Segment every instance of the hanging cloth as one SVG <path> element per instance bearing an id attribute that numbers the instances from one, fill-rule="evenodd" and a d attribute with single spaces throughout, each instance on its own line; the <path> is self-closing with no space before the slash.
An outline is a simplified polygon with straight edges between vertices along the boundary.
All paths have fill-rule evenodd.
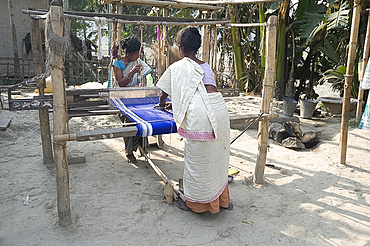
<path id="1" fill-rule="evenodd" d="M 98 60 L 101 60 L 102 58 L 102 52 L 101 35 L 101 27 L 106 24 L 106 18 L 104 17 L 94 17 L 95 22 L 98 33 L 98 47 L 97 56 Z"/>
<path id="2" fill-rule="evenodd" d="M 359 125 L 359 129 L 363 129 L 370 130 L 370 97 L 369 99 L 368 97 L 367 102 L 364 113 L 363 114 Z"/>
<path id="3" fill-rule="evenodd" d="M 368 62 L 366 68 L 364 76 L 362 82 L 360 86 L 360 89 L 370 89 L 370 62 Z"/>

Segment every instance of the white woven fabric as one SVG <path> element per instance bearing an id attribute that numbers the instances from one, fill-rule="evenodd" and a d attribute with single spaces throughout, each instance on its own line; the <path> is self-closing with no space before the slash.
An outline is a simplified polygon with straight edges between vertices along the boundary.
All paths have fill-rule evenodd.
<path id="1" fill-rule="evenodd" d="M 185 143 L 184 156 L 185 166 L 183 178 L 184 180 L 184 191 L 185 199 L 193 202 L 208 203 L 213 201 L 219 197 L 225 188 L 228 181 L 229 151 L 230 153 L 230 127 L 228 111 L 222 95 L 219 93 L 208 93 L 212 109 L 215 113 L 218 126 L 217 138 L 212 140 L 204 141 L 192 140 L 186 139 Z"/>

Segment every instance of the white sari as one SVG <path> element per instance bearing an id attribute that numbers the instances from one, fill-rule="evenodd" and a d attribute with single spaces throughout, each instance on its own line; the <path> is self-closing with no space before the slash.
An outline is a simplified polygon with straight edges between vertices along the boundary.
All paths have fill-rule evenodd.
<path id="1" fill-rule="evenodd" d="M 184 196 L 187 201 L 202 203 L 209 203 L 217 199 L 226 187 L 228 180 L 228 174 L 230 143 L 230 131 L 229 118 L 227 108 L 221 93 L 207 93 L 204 85 L 202 81 L 204 72 L 200 65 L 187 57 L 173 64 L 167 69 L 156 85 L 171 96 L 172 105 L 174 118 L 180 134 L 186 138 L 185 144 L 184 155 L 185 166 L 184 173 Z M 211 132 L 213 137 L 209 136 Z"/>
<path id="2" fill-rule="evenodd" d="M 122 69 L 123 77 L 126 77 L 129 73 L 135 66 L 139 64 L 141 65 L 141 69 L 140 73 L 135 73 L 131 80 L 125 87 L 134 87 L 139 85 L 144 77 L 149 74 L 152 70 L 146 63 L 139 58 L 138 59 L 129 63 L 123 71 Z M 113 82 L 112 87 L 115 88 L 119 88 L 118 82 L 116 79 L 114 74 L 113 73 L 112 80 Z"/>

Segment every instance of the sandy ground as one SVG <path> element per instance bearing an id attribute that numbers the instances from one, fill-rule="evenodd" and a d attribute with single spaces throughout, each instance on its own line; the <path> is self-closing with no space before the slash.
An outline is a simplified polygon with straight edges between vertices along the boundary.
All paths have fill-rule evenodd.
<path id="1" fill-rule="evenodd" d="M 229 186 L 231 199 L 235 207 L 232 211 L 223 210 L 218 214 L 197 214 L 182 211 L 174 206 L 165 203 L 163 197 L 163 186 L 160 179 L 152 169 L 146 165 L 142 157 L 136 165 L 128 164 L 124 158 L 124 145 L 122 139 L 85 142 L 68 142 L 68 153 L 84 155 L 87 163 L 69 165 L 71 210 L 73 224 L 67 228 L 59 227 L 57 212 L 55 166 L 43 164 L 37 111 L 11 112 L 3 109 L 0 116 L 12 118 L 12 123 L 6 131 L 0 131 L 0 245 L 196 245 L 370 245 L 370 132 L 350 127 L 346 165 L 338 164 L 339 150 L 340 117 L 301 120 L 301 128 L 305 131 L 313 130 L 325 133 L 325 138 L 314 150 L 296 151 L 282 147 L 271 141 L 266 163 L 282 168 L 278 170 L 266 167 L 263 185 L 256 185 L 252 182 L 257 150 L 257 129 L 250 129 L 231 146 L 230 166 L 238 168 L 241 172 Z M 150 147 L 150 157 L 171 179 L 177 180 L 183 176 L 183 142 L 177 134 L 164 136 L 165 145 L 162 151 L 155 147 Z M 120 122 L 117 116 L 73 118 L 70 122 L 71 132 L 98 128 Z M 252 113 L 258 111 L 260 98 L 242 96 L 237 98 L 226 98 L 230 113 Z M 232 128 L 231 137 L 237 136 L 242 128 Z M 281 104 L 274 103 L 274 112 L 281 113 Z M 22 204 L 29 194 L 29 205 Z"/>

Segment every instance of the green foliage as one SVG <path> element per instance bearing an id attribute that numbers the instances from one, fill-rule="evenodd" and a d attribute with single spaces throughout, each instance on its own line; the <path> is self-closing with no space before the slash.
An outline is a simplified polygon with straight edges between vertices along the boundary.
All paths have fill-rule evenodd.
<path id="1" fill-rule="evenodd" d="M 326 70 L 330 70 L 324 76 L 328 77 L 336 66 L 341 63 L 343 64 L 346 56 L 346 49 L 341 47 L 346 47 L 349 35 L 348 30 L 349 12 L 350 12 L 348 3 L 344 0 L 340 1 L 313 1 L 299 1 L 296 13 L 296 20 L 290 25 L 296 34 L 297 38 L 291 42 L 296 42 L 297 47 L 296 51 L 295 64 L 297 64 L 297 68 L 295 72 L 294 79 L 301 80 L 296 92 L 296 100 L 302 92 L 309 97 L 314 95 L 313 89 L 316 82 L 323 74 Z M 339 84 L 335 84 L 334 89 L 337 90 Z"/>

